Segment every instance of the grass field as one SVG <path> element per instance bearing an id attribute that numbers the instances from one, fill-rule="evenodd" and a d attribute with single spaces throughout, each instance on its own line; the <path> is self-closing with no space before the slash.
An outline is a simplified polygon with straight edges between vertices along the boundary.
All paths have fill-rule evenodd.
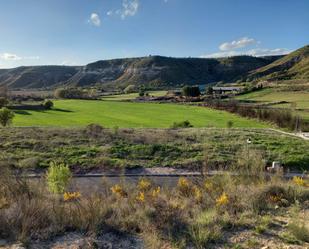
<path id="1" fill-rule="evenodd" d="M 258 104 L 277 102 L 285 101 L 290 103 L 275 104 L 270 106 L 277 108 L 285 108 L 290 109 L 292 103 L 296 103 L 296 113 L 305 119 L 309 121 L 309 91 L 279 91 L 273 88 L 267 88 L 269 89 L 264 89 L 260 91 L 250 93 L 238 96 L 235 98 L 238 100 L 252 101 Z"/>
<path id="2" fill-rule="evenodd" d="M 133 127 L 164 128 L 170 127 L 174 122 L 178 122 L 188 120 L 196 127 L 226 127 L 228 121 L 233 121 L 233 127 L 248 127 L 263 128 L 269 125 L 253 120 L 246 119 L 227 112 L 209 109 L 201 107 L 171 104 L 143 103 L 135 103 L 111 101 L 68 100 L 54 100 L 54 110 L 42 111 L 16 111 L 16 115 L 13 124 L 15 126 L 61 126 L 65 127 L 76 126 L 84 126 L 93 123 L 99 124 L 105 127 L 122 127 L 126 128 Z"/>
<path id="3" fill-rule="evenodd" d="M 140 95 L 137 93 L 131 93 L 127 94 L 123 94 L 115 95 L 106 96 L 101 99 L 105 100 L 109 100 L 118 101 L 131 100 L 136 98 Z M 167 91 L 151 91 L 146 93 L 150 94 L 149 95 L 149 96 L 153 96 L 157 97 L 166 95 Z"/>
<path id="4" fill-rule="evenodd" d="M 242 95 L 236 97 L 236 99 L 241 100 L 250 100 L 255 101 L 259 103 L 266 103 L 283 101 L 292 102 L 296 103 L 296 108 L 305 109 L 309 108 L 309 92 L 295 91 L 278 91 L 275 89 L 270 88 L 266 89 L 263 89 L 263 90 L 250 93 Z"/>
<path id="5" fill-rule="evenodd" d="M 302 171 L 309 169 L 309 141 L 305 141 L 299 138 L 289 136 L 267 129 L 210 129 L 196 128 L 172 130 L 168 129 L 105 129 L 94 134 L 89 128 L 57 128 L 51 127 L 37 128 L 20 127 L 20 128 L 0 129 L 0 165 L 10 165 L 14 168 L 26 169 L 42 169 L 48 167 L 50 161 L 61 160 L 76 170 L 107 169 L 141 167 L 172 167 L 192 169 L 201 168 L 207 157 L 207 165 L 215 168 L 222 167 L 231 168 L 239 158 L 247 158 L 250 151 L 250 162 L 254 162 L 260 157 L 254 157 L 255 153 L 261 154 L 269 166 L 272 161 L 278 160 L 283 163 L 284 167 L 295 168 Z M 249 137 L 252 141 L 249 147 L 246 141 Z"/>

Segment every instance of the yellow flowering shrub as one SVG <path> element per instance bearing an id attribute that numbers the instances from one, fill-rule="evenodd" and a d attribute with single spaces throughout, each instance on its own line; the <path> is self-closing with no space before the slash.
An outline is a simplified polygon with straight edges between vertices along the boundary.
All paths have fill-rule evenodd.
<path id="1" fill-rule="evenodd" d="M 224 191 L 216 200 L 216 205 L 219 206 L 224 206 L 228 204 L 229 202 L 229 200 L 227 195 Z"/>
<path id="2" fill-rule="evenodd" d="M 111 188 L 112 193 L 116 195 L 118 197 L 126 197 L 127 195 L 127 194 L 124 190 L 120 185 L 117 184 L 112 187 Z"/>
<path id="3" fill-rule="evenodd" d="M 158 197 L 159 193 L 160 195 L 161 189 L 162 188 L 158 187 L 154 189 L 153 189 L 151 193 L 151 196 L 154 198 Z"/>
<path id="4" fill-rule="evenodd" d="M 151 182 L 149 180 L 145 179 L 141 179 L 140 181 L 139 179 L 138 186 L 139 190 L 144 191 L 148 191 L 151 187 Z"/>
<path id="5" fill-rule="evenodd" d="M 204 186 L 207 192 L 211 192 L 212 191 L 214 187 L 212 182 L 206 180 L 204 184 Z"/>
<path id="6" fill-rule="evenodd" d="M 141 203 L 145 202 L 145 193 L 143 192 L 139 192 L 136 198 L 136 200 L 139 202 L 143 202 Z"/>
<path id="7" fill-rule="evenodd" d="M 183 195 L 188 196 L 192 194 L 192 188 L 191 184 L 188 179 L 187 179 L 184 177 L 180 177 L 177 184 L 177 188 Z"/>
<path id="8" fill-rule="evenodd" d="M 73 201 L 79 199 L 81 196 L 80 192 L 65 192 L 63 195 L 64 202 L 65 201 Z"/>
<path id="9" fill-rule="evenodd" d="M 201 189 L 200 189 L 196 186 L 193 187 L 194 193 L 194 197 L 196 201 L 201 201 L 202 199 L 202 193 Z"/>
<path id="10" fill-rule="evenodd" d="M 294 176 L 292 180 L 293 183 L 298 186 L 305 186 L 303 187 L 309 186 L 303 178 L 296 176 Z"/>

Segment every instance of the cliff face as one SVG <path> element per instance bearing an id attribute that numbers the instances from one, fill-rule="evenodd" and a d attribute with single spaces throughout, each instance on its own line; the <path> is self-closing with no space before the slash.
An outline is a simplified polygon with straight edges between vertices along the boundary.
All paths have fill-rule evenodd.
<path id="1" fill-rule="evenodd" d="M 138 85 L 143 84 L 155 87 L 178 86 L 184 84 L 204 84 L 221 81 L 230 82 L 240 77 L 245 77 L 249 72 L 265 66 L 275 61 L 278 57 L 267 57 L 261 58 L 246 56 L 239 56 L 227 58 L 212 59 L 194 58 L 174 58 L 158 56 L 124 59 L 104 60 L 91 63 L 85 66 L 78 66 L 74 67 L 66 66 L 46 66 L 24 67 L 0 70 L 0 85 L 6 85 L 13 89 L 22 88 L 26 89 L 53 88 L 61 86 L 83 86 L 100 85 L 109 88 L 125 87 L 130 84 Z"/>

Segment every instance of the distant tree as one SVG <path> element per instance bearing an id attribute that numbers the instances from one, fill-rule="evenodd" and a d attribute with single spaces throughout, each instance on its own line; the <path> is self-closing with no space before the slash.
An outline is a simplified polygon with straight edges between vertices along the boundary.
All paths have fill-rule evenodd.
<path id="1" fill-rule="evenodd" d="M 210 86 L 209 85 L 206 89 L 206 94 L 208 95 L 212 95 L 213 93 L 213 88 Z"/>
<path id="2" fill-rule="evenodd" d="M 0 97 L 0 108 L 1 108 L 5 106 L 9 103 L 8 99 L 4 97 Z"/>
<path id="3" fill-rule="evenodd" d="M 145 96 L 145 91 L 142 89 L 139 90 L 139 95 L 140 97 Z"/>
<path id="4" fill-rule="evenodd" d="M 85 99 L 89 98 L 89 97 L 88 93 L 76 88 L 62 88 L 60 89 L 56 89 L 54 93 L 54 95 L 56 98 L 71 99 Z"/>
<path id="5" fill-rule="evenodd" d="M 200 96 L 201 92 L 200 94 L 200 90 L 198 86 L 186 86 L 182 88 L 182 95 L 188 97 L 196 97 Z"/>
<path id="6" fill-rule="evenodd" d="M 54 105 L 54 103 L 50 100 L 45 100 L 43 104 L 44 108 L 48 110 L 52 108 Z"/>
<path id="7" fill-rule="evenodd" d="M 0 109 L 0 124 L 4 127 L 5 127 L 11 124 L 14 117 L 14 115 L 13 111 L 9 110 L 10 109 L 3 107 L 5 108 Z"/>

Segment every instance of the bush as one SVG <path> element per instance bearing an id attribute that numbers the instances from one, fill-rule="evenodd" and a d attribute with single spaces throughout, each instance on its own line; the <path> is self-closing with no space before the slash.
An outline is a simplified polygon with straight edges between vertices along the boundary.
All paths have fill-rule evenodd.
<path id="1" fill-rule="evenodd" d="M 82 89 L 70 88 L 64 88 L 62 89 L 56 89 L 54 93 L 54 95 L 56 98 L 69 99 L 90 99 L 93 97 L 91 97 L 89 92 L 81 90 Z"/>
<path id="2" fill-rule="evenodd" d="M 11 124 L 13 119 L 15 115 L 14 115 L 13 111 L 12 111 L 7 108 L 4 108 L 0 109 L 0 124 L 4 127 L 5 127 Z"/>
<path id="3" fill-rule="evenodd" d="M 45 100 L 43 104 L 44 108 L 48 110 L 51 109 L 54 105 L 52 101 L 50 100 Z"/>
<path id="4" fill-rule="evenodd" d="M 0 108 L 1 108 L 7 105 L 9 102 L 7 99 L 8 98 L 2 97 L 0 97 Z"/>
<path id="5" fill-rule="evenodd" d="M 194 126 L 187 120 L 179 122 L 174 122 L 172 126 L 170 127 L 174 129 L 179 128 L 189 128 Z"/>
<path id="6" fill-rule="evenodd" d="M 232 128 L 233 126 L 233 121 L 229 120 L 227 123 L 227 128 Z"/>
<path id="7" fill-rule="evenodd" d="M 200 96 L 201 92 L 200 94 L 200 90 L 198 86 L 186 86 L 182 88 L 182 95 L 188 97 L 196 97 Z"/>
<path id="8" fill-rule="evenodd" d="M 89 135 L 94 137 L 98 137 L 102 132 L 103 131 L 103 127 L 101 125 L 97 124 L 91 124 L 87 125 L 87 126 L 85 130 L 85 133 Z"/>
<path id="9" fill-rule="evenodd" d="M 50 166 L 47 173 L 47 181 L 50 192 L 57 194 L 64 193 L 66 188 L 68 185 L 71 178 L 71 174 L 70 170 L 68 166 L 64 164 L 57 164 L 53 162 L 51 162 Z"/>

